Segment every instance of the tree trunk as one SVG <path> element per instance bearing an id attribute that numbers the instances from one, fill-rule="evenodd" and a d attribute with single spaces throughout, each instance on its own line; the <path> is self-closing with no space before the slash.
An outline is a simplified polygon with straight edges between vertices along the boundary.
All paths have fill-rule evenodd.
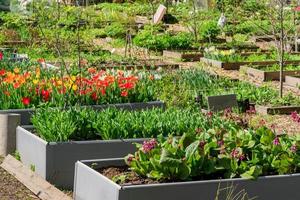
<path id="1" fill-rule="evenodd" d="M 282 99 L 283 95 L 283 77 L 284 59 L 284 52 L 285 54 L 284 47 L 284 24 L 283 13 L 284 5 L 283 0 L 281 0 L 280 5 L 280 51 L 279 55 L 280 73 L 280 89 L 279 94 Z"/>

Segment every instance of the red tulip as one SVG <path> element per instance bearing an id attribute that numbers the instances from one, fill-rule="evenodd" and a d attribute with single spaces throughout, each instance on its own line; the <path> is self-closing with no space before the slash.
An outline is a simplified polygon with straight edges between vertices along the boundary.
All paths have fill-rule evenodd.
<path id="1" fill-rule="evenodd" d="M 23 105 L 28 106 L 29 105 L 31 100 L 30 99 L 29 97 L 23 97 L 22 100 Z"/>
<path id="2" fill-rule="evenodd" d="M 5 69 L 1 69 L 0 72 L 0 76 L 4 76 L 6 73 Z"/>
<path id="3" fill-rule="evenodd" d="M 50 92 L 47 90 L 42 90 L 41 94 L 43 98 L 44 101 L 48 101 L 50 96 Z"/>
<path id="4" fill-rule="evenodd" d="M 127 97 L 128 96 L 128 92 L 126 91 L 122 91 L 121 94 L 122 97 Z"/>
<path id="5" fill-rule="evenodd" d="M 95 101 L 97 101 L 98 97 L 96 92 L 94 92 L 91 94 L 91 98 Z"/>

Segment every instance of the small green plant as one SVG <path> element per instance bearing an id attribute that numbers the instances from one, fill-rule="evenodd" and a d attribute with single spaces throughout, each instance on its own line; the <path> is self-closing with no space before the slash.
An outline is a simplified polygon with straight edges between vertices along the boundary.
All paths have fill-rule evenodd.
<path id="1" fill-rule="evenodd" d="M 21 156 L 19 152 L 17 151 L 15 151 L 14 154 L 15 159 L 19 161 L 21 161 Z"/>
<path id="2" fill-rule="evenodd" d="M 35 172 L 36 168 L 35 165 L 31 164 L 30 167 L 31 171 L 34 172 Z"/>
<path id="3" fill-rule="evenodd" d="M 203 23 L 202 23 L 200 27 L 199 28 L 199 34 L 201 39 L 211 42 L 215 40 L 220 33 L 221 31 L 219 27 L 217 26 L 217 22 L 215 21 L 207 21 Z"/>

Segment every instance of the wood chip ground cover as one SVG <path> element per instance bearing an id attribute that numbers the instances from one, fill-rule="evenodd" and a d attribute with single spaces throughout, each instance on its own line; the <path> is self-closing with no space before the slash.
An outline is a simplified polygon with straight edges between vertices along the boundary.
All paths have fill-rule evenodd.
<path id="1" fill-rule="evenodd" d="M 35 200 L 40 199 L 37 197 L 28 189 L 21 183 L 11 175 L 2 168 L 0 166 L 0 200 Z M 3 159 L 1 156 L 0 159 L 0 165 L 3 161 Z"/>

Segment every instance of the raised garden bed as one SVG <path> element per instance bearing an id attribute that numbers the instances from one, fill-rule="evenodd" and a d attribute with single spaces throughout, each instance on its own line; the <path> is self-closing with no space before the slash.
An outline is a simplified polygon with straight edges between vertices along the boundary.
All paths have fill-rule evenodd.
<path id="1" fill-rule="evenodd" d="M 68 189 L 73 188 L 74 178 L 74 164 L 79 160 L 85 159 L 108 158 L 112 158 L 121 157 L 133 152 L 137 149 L 133 143 L 142 143 L 144 139 L 113 140 L 105 141 L 101 140 L 85 141 L 55 142 L 47 142 L 31 132 L 32 127 L 17 127 L 17 140 L 16 149 L 20 156 L 22 162 L 48 181 L 54 185 Z"/>
<path id="2" fill-rule="evenodd" d="M 112 104 L 104 105 L 100 105 L 84 106 L 86 107 L 90 107 L 96 110 L 102 110 L 111 107 L 115 107 L 119 109 L 134 110 L 146 109 L 157 108 L 164 108 L 165 106 L 165 104 L 163 102 L 159 101 L 154 101 L 152 102 L 130 103 Z M 21 125 L 29 125 L 31 124 L 30 121 L 31 116 L 34 114 L 35 110 L 36 109 L 33 108 L 29 109 L 16 109 L 4 110 L 0 110 L 0 114 L 10 113 L 19 114 L 21 115 Z"/>
<path id="3" fill-rule="evenodd" d="M 225 62 L 211 59 L 205 58 L 201 58 L 201 61 L 211 66 L 216 67 L 222 68 L 225 70 L 239 70 L 240 68 L 240 66 L 247 65 L 260 65 L 260 66 L 277 64 L 279 62 L 277 61 L 261 61 L 243 62 Z M 300 60 L 294 60 L 292 61 L 286 61 L 285 64 L 300 64 Z"/>
<path id="4" fill-rule="evenodd" d="M 244 72 L 250 77 L 252 77 L 261 81 L 269 81 L 280 80 L 280 72 L 279 70 L 273 71 L 273 69 L 272 68 L 269 72 L 268 67 L 269 66 L 253 66 L 255 67 L 247 66 L 242 66 L 241 65 L 240 70 Z M 300 75 L 300 68 L 294 67 L 297 69 L 295 70 L 284 70 L 283 73 L 283 78 L 284 80 L 286 76 L 299 75 Z"/>
<path id="5" fill-rule="evenodd" d="M 300 199 L 300 194 L 298 191 L 298 183 L 300 180 L 300 174 L 259 177 L 257 181 L 242 179 L 243 178 L 200 181 L 193 181 L 170 183 L 165 183 L 142 185 L 122 185 L 117 184 L 95 170 L 107 167 L 115 166 L 116 167 L 124 167 L 125 165 L 124 159 L 106 159 L 102 160 L 78 161 L 75 167 L 74 200 L 78 200 L 87 199 L 92 200 L 96 199 L 115 200 L 150 200 L 154 199 L 158 200 L 173 199 L 206 200 L 211 199 L 215 199 L 219 188 L 227 188 L 233 185 L 237 187 L 237 191 L 246 190 L 249 197 L 256 197 L 260 199 L 267 199 L 278 200 L 285 199 L 287 194 L 293 199 Z M 225 199 L 227 195 L 221 192 L 219 198 Z"/>
<path id="6" fill-rule="evenodd" d="M 203 57 L 203 53 L 201 51 L 195 50 L 189 50 L 183 51 L 177 50 L 179 51 L 173 50 L 164 50 L 163 52 L 163 56 L 168 58 L 179 59 L 183 61 L 200 61 L 200 58 Z"/>
<path id="7" fill-rule="evenodd" d="M 257 42 L 270 42 L 275 41 L 275 37 L 272 35 L 265 35 L 263 36 L 252 36 L 250 40 L 251 40 L 251 41 L 256 43 Z"/>
<path id="8" fill-rule="evenodd" d="M 129 62 L 119 62 L 105 63 L 101 63 L 96 67 L 104 70 L 107 69 L 122 69 L 127 70 L 140 69 L 155 70 L 159 68 L 166 69 L 179 69 L 179 64 L 169 63 L 163 61 L 157 60 L 137 60 L 139 61 Z"/>
<path id="9" fill-rule="evenodd" d="M 278 114 L 284 114 L 288 115 L 296 111 L 296 112 L 300 112 L 300 106 L 267 106 L 255 105 L 255 108 L 258 113 L 263 114 L 277 115 Z"/>
<path id="10" fill-rule="evenodd" d="M 299 74 L 295 75 L 294 74 L 292 75 L 286 75 L 285 78 L 285 83 L 290 86 L 295 87 L 299 87 L 300 85 L 300 78 Z"/>

